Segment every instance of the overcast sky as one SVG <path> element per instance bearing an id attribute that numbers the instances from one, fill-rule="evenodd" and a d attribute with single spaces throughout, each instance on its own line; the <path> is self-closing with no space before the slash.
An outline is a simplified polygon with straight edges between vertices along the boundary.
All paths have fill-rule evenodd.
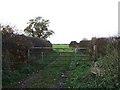
<path id="1" fill-rule="evenodd" d="M 45 19 L 49 19 L 50 21 L 50 27 L 48 27 L 56 33 L 49 39 L 52 43 L 70 43 L 70 41 L 74 41 L 73 40 L 78 42 L 82 39 L 84 38 L 91 39 L 91 37 L 106 37 L 119 34 L 118 33 L 118 1 L 120 0 L 0 0 L 0 23 L 5 24 L 9 24 L 13 26 L 15 25 L 18 29 L 23 30 L 26 26 L 26 22 L 27 24 L 28 20 L 33 18 L 39 16 L 43 17 Z"/>

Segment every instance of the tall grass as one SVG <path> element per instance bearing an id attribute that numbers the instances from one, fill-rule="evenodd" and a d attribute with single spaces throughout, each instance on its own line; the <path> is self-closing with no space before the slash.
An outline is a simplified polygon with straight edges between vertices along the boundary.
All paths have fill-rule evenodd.
<path id="1" fill-rule="evenodd" d="M 117 42 L 115 43 L 109 43 L 106 48 L 106 54 L 105 56 L 101 56 L 96 62 L 98 65 L 98 67 L 100 71 L 100 75 L 95 74 L 91 73 L 91 66 L 88 66 L 93 64 L 89 62 L 88 61 L 81 64 L 80 65 L 80 66 L 74 68 L 69 74 L 68 80 L 67 87 L 78 88 L 117 88 L 119 87 L 118 74 L 119 73 L 118 70 L 119 63 L 118 60 L 119 58 L 118 57 Z M 82 66 L 83 66 L 85 65 L 85 66 L 83 69 Z"/>
<path id="2" fill-rule="evenodd" d="M 98 85 L 100 87 L 104 87 L 113 88 L 118 87 L 118 65 L 119 67 L 118 62 L 119 64 L 118 60 L 118 56 L 117 43 L 115 46 L 114 43 L 109 43 L 111 44 L 108 44 L 106 52 L 106 56 L 102 57 L 101 56 L 98 60 L 98 64 L 100 65 L 101 73 L 101 77 L 100 75 L 101 80 L 99 81 L 97 82 L 99 82 Z"/>
<path id="3" fill-rule="evenodd" d="M 37 88 L 46 87 L 50 87 L 59 80 L 59 77 L 62 72 L 67 71 L 68 71 L 68 75 L 66 81 L 65 87 L 70 88 L 117 88 L 118 86 L 118 65 L 119 67 L 118 56 L 117 43 L 109 43 L 106 48 L 106 55 L 104 56 L 99 57 L 97 61 L 95 62 L 98 64 L 100 71 L 100 75 L 95 75 L 92 73 L 91 72 L 91 66 L 94 64 L 88 58 L 80 57 L 75 57 L 74 53 L 60 53 L 63 52 L 74 52 L 73 50 L 69 51 L 68 45 L 54 45 L 53 48 L 62 48 L 64 49 L 57 49 L 46 55 L 44 55 L 44 59 L 43 61 L 41 57 L 38 57 L 30 62 L 28 63 L 24 63 L 23 67 L 19 69 L 12 71 L 8 69 L 3 70 L 3 87 L 12 87 L 16 85 L 18 81 L 19 81 L 24 78 L 29 77 L 27 76 L 33 73 L 31 72 L 35 72 L 38 70 L 43 70 L 42 76 L 39 77 L 38 80 L 34 81 L 30 87 L 30 88 L 34 88 L 39 87 Z M 11 62 L 5 62 L 6 68 L 9 67 L 9 63 Z M 68 55 L 68 57 L 63 57 L 66 55 Z M 68 49 L 65 50 L 64 48 L 68 48 Z M 8 59 L 10 58 L 5 58 Z"/>
<path id="4" fill-rule="evenodd" d="M 12 71 L 9 67 L 10 62 L 8 61 L 10 61 L 9 58 L 5 58 L 8 59 L 3 61 L 5 61 L 4 63 L 6 64 L 3 64 L 4 69 L 5 68 L 2 73 L 3 77 L 2 78 L 2 82 L 3 88 L 13 87 L 18 84 L 19 80 L 20 82 L 21 80 L 26 78 L 33 73 L 43 69 L 45 67 L 51 62 L 55 60 L 56 57 L 57 59 L 57 53 L 53 52 L 54 54 L 54 58 L 52 57 L 50 57 L 52 52 L 47 54 L 48 57 L 45 57 L 44 55 L 44 60 L 42 60 L 41 56 L 36 58 L 29 62 L 25 63 L 21 63 L 17 62 L 19 63 L 15 62 L 18 64 L 22 64 L 19 66 L 22 66 L 13 70 Z M 5 63 L 6 62 L 8 63 Z"/>

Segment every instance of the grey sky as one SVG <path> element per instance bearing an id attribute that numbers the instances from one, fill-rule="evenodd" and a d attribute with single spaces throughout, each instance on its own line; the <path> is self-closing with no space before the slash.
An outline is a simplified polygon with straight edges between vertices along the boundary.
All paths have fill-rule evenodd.
<path id="1" fill-rule="evenodd" d="M 14 25 L 20 29 L 22 30 L 25 28 L 26 24 L 26 21 L 27 23 L 29 19 L 39 16 L 42 16 L 43 18 L 51 20 L 50 21 L 50 30 L 51 28 L 54 32 L 55 30 L 55 35 L 51 36 L 51 37 L 49 40 L 53 43 L 68 43 L 73 40 L 77 41 L 78 43 L 81 39 L 85 38 L 89 39 L 94 36 L 98 37 L 107 36 L 117 35 L 118 31 L 118 1 L 120 0 L 0 0 L 0 12 L 1 10 L 0 19 L 0 23 L 2 23 Z"/>

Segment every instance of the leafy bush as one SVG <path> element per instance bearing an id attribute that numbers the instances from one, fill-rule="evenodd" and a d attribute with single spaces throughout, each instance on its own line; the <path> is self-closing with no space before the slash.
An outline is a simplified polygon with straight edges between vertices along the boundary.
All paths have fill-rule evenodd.
<path id="1" fill-rule="evenodd" d="M 85 62 L 81 63 L 79 62 L 80 64 L 77 68 L 75 65 L 75 60 L 73 63 L 72 68 L 74 67 L 74 69 L 70 69 L 71 70 L 69 74 L 67 83 L 67 87 L 74 88 L 118 88 L 118 82 L 119 84 L 118 79 L 118 55 L 117 44 L 118 46 L 117 42 L 113 42 L 115 43 L 109 43 L 106 47 L 106 54 L 105 56 L 101 56 L 96 62 L 98 65 L 98 67 L 100 71 L 100 75 L 91 73 L 91 67 L 90 65 L 94 66 L 94 63 L 91 63 L 91 64 L 84 61 Z"/>
<path id="2" fill-rule="evenodd" d="M 99 77 L 103 77 L 101 79 L 102 82 L 99 83 L 99 86 L 102 86 L 104 81 L 104 84 L 105 82 L 104 87 L 112 87 L 113 88 L 118 87 L 118 53 L 117 48 L 112 44 L 114 43 L 110 43 L 107 47 L 106 53 L 107 53 L 105 57 L 102 57 L 98 59 L 98 62 L 100 66 L 102 76 Z"/>

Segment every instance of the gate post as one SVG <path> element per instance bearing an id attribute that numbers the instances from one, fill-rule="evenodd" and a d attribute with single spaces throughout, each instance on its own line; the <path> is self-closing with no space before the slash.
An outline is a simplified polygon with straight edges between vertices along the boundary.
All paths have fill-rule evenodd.
<path id="1" fill-rule="evenodd" d="M 28 49 L 28 60 L 30 56 L 30 49 Z"/>
<path id="2" fill-rule="evenodd" d="M 94 62 L 97 61 L 97 46 L 98 45 L 94 44 L 93 49 L 93 54 L 94 56 L 93 55 Z"/>
<path id="3" fill-rule="evenodd" d="M 74 48 L 75 54 L 77 54 L 77 48 Z"/>
<path id="4" fill-rule="evenodd" d="M 43 52 L 41 53 L 42 55 L 42 59 L 43 61 L 43 56 L 44 56 Z"/>

